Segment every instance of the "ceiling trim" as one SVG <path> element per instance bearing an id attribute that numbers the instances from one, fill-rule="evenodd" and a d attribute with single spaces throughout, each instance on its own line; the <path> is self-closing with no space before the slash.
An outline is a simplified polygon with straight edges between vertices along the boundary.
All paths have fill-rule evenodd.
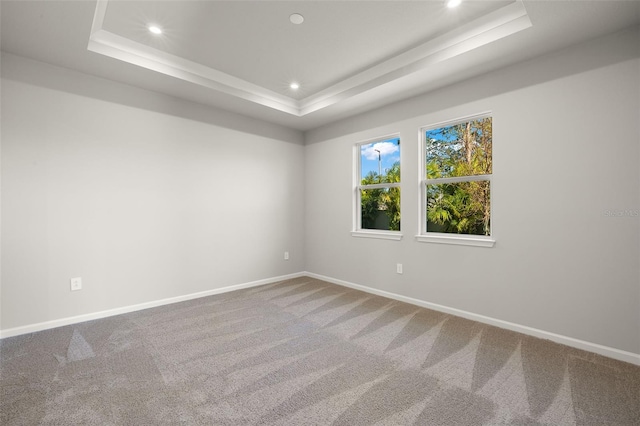
<path id="1" fill-rule="evenodd" d="M 88 50 L 161 73 L 283 112 L 300 117 L 325 108 L 437 64 L 523 30 L 532 26 L 523 3 L 519 0 L 426 42 L 299 101 L 212 68 L 134 41 L 105 30 L 103 26 L 109 0 L 98 0 L 88 44 Z"/>
<path id="2" fill-rule="evenodd" d="M 369 90 L 447 60 L 523 30 L 532 26 L 531 22 L 521 1 L 517 1 L 468 23 L 396 56 L 302 100 L 301 104 L 301 115 L 305 115 Z"/>
<path id="3" fill-rule="evenodd" d="M 183 80 L 294 115 L 299 115 L 299 106 L 296 100 L 209 67 L 162 51 L 131 40 L 103 29 L 104 20 L 109 0 L 98 0 L 95 13 L 88 45 L 88 50 Z"/>

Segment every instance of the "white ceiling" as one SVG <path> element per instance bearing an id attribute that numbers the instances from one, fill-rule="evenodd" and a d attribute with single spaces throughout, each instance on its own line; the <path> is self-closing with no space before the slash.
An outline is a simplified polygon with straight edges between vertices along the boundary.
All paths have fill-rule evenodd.
<path id="1" fill-rule="evenodd" d="M 275 92 L 298 99 L 326 88 L 422 43 L 437 35 L 443 34 L 459 25 L 510 3 L 506 1 L 476 2 L 456 11 L 448 10 L 442 2 L 401 2 L 383 1 L 363 3 L 351 1 L 335 2 L 252 2 L 245 1 L 226 2 L 135 2 L 109 1 L 102 29 L 142 44 L 195 62 L 258 85 Z M 155 36 L 145 29 L 148 22 L 156 23 L 166 30 L 163 36 Z M 293 25 L 288 18 L 294 12 L 300 13 L 307 18 L 302 25 Z M 294 80 L 302 82 L 302 89 L 294 92 L 289 89 L 289 83 Z"/>
<path id="2" fill-rule="evenodd" d="M 3 1 L 0 6 L 2 50 L 27 57 L 254 117 L 301 130 L 307 130 L 514 63 L 640 23 L 640 1 L 464 1 L 457 9 L 447 9 L 443 0 L 407 1 L 137 1 L 112 0 L 86 1 Z M 303 14 L 306 22 L 297 26 L 288 21 L 291 13 Z M 146 30 L 149 23 L 160 25 L 165 32 L 155 37 Z M 295 92 L 288 87 L 292 81 L 300 82 L 301 88 Z"/>

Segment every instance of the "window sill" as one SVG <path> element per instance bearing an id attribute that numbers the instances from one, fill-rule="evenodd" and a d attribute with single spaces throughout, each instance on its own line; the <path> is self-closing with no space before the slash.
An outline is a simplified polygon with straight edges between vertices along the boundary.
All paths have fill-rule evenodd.
<path id="1" fill-rule="evenodd" d="M 402 239 L 403 235 L 399 232 L 395 231 L 383 231 L 377 230 L 375 231 L 362 230 L 358 231 L 352 231 L 351 234 L 353 237 L 366 238 L 383 239 L 390 240 L 394 240 L 398 241 Z"/>
<path id="2" fill-rule="evenodd" d="M 460 245 L 482 247 L 494 247 L 496 241 L 489 237 L 465 235 L 466 236 L 458 235 L 449 235 L 443 234 L 429 235 L 421 234 L 414 237 L 419 242 Z"/>

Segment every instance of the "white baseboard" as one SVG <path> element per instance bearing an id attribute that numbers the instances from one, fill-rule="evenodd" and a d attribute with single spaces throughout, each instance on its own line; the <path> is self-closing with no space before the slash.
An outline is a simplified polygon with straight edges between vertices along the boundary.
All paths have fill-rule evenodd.
<path id="1" fill-rule="evenodd" d="M 299 277 L 307 275 L 304 272 L 291 274 L 259 280 L 205 291 L 148 302 L 86 314 L 43 322 L 4 330 L 0 330 L 0 339 L 25 334 L 36 332 L 77 323 L 108 317 L 112 316 L 146 309 L 208 296 L 218 294 L 239 290 Z"/>
<path id="2" fill-rule="evenodd" d="M 300 272 L 210 290 L 201 292 L 107 310 L 12 328 L 0 331 L 0 339 L 49 329 L 112 316 L 199 298 L 262 285 L 303 276 L 307 276 L 339 285 L 442 312 L 476 321 L 562 344 L 640 366 L 640 354 L 633 353 L 578 339 L 473 313 L 389 292 L 310 272 Z"/>
<path id="3" fill-rule="evenodd" d="M 303 275 L 332 283 L 400 301 L 472 320 L 532 336 L 544 339 L 601 355 L 607 357 L 630 363 L 640 365 L 640 354 L 625 351 L 598 344 L 585 341 L 534 328 L 505 321 L 421 300 L 389 292 L 368 287 L 346 281 L 309 272 L 305 272 Z"/>

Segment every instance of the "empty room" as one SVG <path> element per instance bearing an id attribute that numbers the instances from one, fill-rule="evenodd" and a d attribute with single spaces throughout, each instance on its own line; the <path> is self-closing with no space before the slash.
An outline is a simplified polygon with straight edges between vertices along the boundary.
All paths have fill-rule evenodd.
<path id="1" fill-rule="evenodd" d="M 0 0 L 0 425 L 31 425 L 640 425 L 640 1 L 466 0 L 355 1 Z"/>

